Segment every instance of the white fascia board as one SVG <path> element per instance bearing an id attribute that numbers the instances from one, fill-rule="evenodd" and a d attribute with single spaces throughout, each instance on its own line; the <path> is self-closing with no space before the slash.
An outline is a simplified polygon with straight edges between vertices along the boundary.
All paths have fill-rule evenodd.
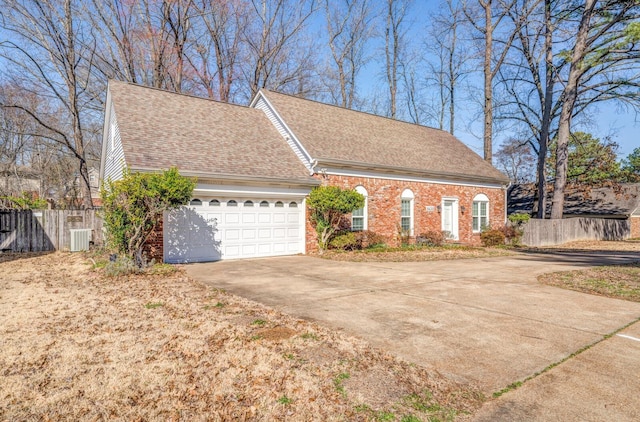
<path id="1" fill-rule="evenodd" d="M 378 172 L 354 170 L 334 168 L 326 168 L 321 172 L 331 175 L 347 176 L 395 180 L 401 181 L 426 183 L 448 185 L 452 185 L 474 187 L 496 189 L 503 189 L 504 185 L 500 184 L 480 183 L 457 181 L 452 181 L 440 179 L 423 178 L 415 176 L 401 175 L 396 175 Z"/>
<path id="2" fill-rule="evenodd" d="M 300 151 L 304 157 L 303 164 L 309 170 L 312 175 L 313 173 L 314 161 L 311 156 L 284 120 L 279 114 L 275 108 L 270 102 L 265 95 L 263 91 L 259 91 L 250 104 L 250 107 L 254 108 L 260 99 L 262 99 L 278 121 L 282 126 L 287 133 L 288 137 L 295 145 Z"/>
<path id="3" fill-rule="evenodd" d="M 104 179 L 104 172 L 106 157 L 108 140 L 108 136 L 111 117 L 112 104 L 112 100 L 110 92 L 109 86 L 107 86 L 107 92 L 105 104 L 104 117 L 103 129 L 102 144 L 101 161 L 99 175 L 99 179 L 102 180 Z"/>
<path id="4" fill-rule="evenodd" d="M 193 197 L 202 196 L 222 196 L 227 197 L 231 196 L 240 197 L 280 198 L 284 197 L 291 198 L 303 198 L 307 196 L 311 189 L 298 187 L 294 188 L 285 188 L 253 186 L 229 185 L 220 185 L 202 184 L 198 183 L 193 193 Z"/>

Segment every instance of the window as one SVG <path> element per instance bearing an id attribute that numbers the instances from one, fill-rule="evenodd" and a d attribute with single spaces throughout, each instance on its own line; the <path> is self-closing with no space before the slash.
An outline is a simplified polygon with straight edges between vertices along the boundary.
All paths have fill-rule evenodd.
<path id="1" fill-rule="evenodd" d="M 269 202 L 267 201 L 262 201 L 259 206 L 262 207 L 269 207 Z"/>
<path id="2" fill-rule="evenodd" d="M 289 207 L 290 208 L 297 208 L 298 206 L 299 205 L 295 202 L 290 202 Z"/>
<path id="3" fill-rule="evenodd" d="M 408 189 L 405 189 L 402 194 L 401 199 L 401 228 L 403 232 L 413 235 L 413 212 L 414 196 L 412 191 Z"/>
<path id="4" fill-rule="evenodd" d="M 233 200 L 229 200 L 227 203 L 227 207 L 237 207 L 237 201 Z"/>
<path id="5" fill-rule="evenodd" d="M 472 228 L 473 232 L 479 232 L 489 226 L 489 200 L 487 196 L 483 194 L 479 194 L 474 197 L 472 207 Z"/>
<path id="6" fill-rule="evenodd" d="M 253 207 L 254 205 L 254 203 L 250 200 L 248 200 L 244 202 L 244 206 L 247 207 Z"/>
<path id="7" fill-rule="evenodd" d="M 192 205 L 197 206 L 202 205 L 202 201 L 199 199 L 192 199 L 189 204 L 190 205 Z"/>
<path id="8" fill-rule="evenodd" d="M 220 201 L 216 199 L 214 199 L 209 202 L 209 206 L 220 206 Z"/>
<path id="9" fill-rule="evenodd" d="M 352 212 L 351 231 L 361 231 L 367 229 L 367 192 L 365 188 L 361 186 L 357 186 L 355 189 L 358 193 L 362 194 L 365 198 L 365 200 L 363 208 L 357 209 Z"/>
<path id="10" fill-rule="evenodd" d="M 283 202 L 279 201 L 278 200 L 275 204 L 275 207 L 284 207 L 284 206 Z"/>

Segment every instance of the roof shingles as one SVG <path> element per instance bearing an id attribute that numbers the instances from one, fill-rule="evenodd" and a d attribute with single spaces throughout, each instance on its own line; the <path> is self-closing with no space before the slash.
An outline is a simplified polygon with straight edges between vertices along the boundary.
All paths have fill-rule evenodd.
<path id="1" fill-rule="evenodd" d="M 452 135 L 445 131 L 400 121 L 269 91 L 263 90 L 263 94 L 290 128 L 305 148 L 314 159 L 349 161 L 382 168 L 401 168 L 446 175 L 455 175 L 479 177 L 495 182 L 508 183 L 506 176 L 493 167 Z"/>
<path id="2" fill-rule="evenodd" d="M 226 175 L 281 179 L 308 183 L 314 180 L 261 110 L 179 94 L 122 82 L 110 81 L 109 88 L 121 135 L 127 165 L 133 169 L 164 169 L 174 166 L 184 173 L 199 173 L 206 177 Z"/>

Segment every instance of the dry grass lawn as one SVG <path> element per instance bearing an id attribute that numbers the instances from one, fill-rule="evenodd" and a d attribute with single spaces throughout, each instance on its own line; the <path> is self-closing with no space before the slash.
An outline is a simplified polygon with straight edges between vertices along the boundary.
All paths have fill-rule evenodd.
<path id="1" fill-rule="evenodd" d="M 180 271 L 112 278 L 105 276 L 103 269 L 94 269 L 86 254 L 55 253 L 44 255 L 0 255 L 0 372 L 0 420 L 130 420 L 289 420 L 293 421 L 370 420 L 439 420 L 466 419 L 481 403 L 481 396 L 470 387 L 461 386 L 423 368 L 409 364 L 372 347 L 365 342 L 289 316 L 259 304 L 191 281 Z"/>
<path id="2" fill-rule="evenodd" d="M 632 265 L 610 266 L 597 267 L 584 270 L 550 273 L 539 276 L 538 279 L 541 283 L 597 295 L 633 301 L 640 302 L 640 255 L 638 255 L 638 263 Z M 640 241 L 633 240 L 625 241 L 577 241 L 551 247 L 539 248 L 540 251 L 583 251 L 628 252 L 640 252 Z"/>

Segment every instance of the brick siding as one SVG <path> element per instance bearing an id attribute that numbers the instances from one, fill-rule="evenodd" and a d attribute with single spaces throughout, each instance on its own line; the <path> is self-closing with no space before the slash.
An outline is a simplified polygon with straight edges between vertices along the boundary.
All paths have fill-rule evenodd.
<path id="1" fill-rule="evenodd" d="M 438 209 L 444 198 L 458 199 L 458 228 L 459 242 L 471 245 L 480 245 L 480 234 L 472 232 L 472 201 L 477 194 L 485 194 L 489 199 L 489 219 L 491 227 L 502 227 L 505 223 L 505 190 L 501 188 L 490 188 L 405 181 L 349 176 L 328 175 L 320 177 L 324 185 L 335 185 L 343 188 L 354 189 L 357 185 L 367 189 L 368 229 L 386 237 L 390 246 L 396 246 L 400 244 L 399 227 L 401 216 L 401 194 L 406 189 L 410 189 L 414 195 L 414 236 L 425 232 L 442 230 L 442 216 Z M 311 223 L 307 217 L 307 235 L 306 242 L 307 252 L 317 251 L 317 235 Z M 432 211 L 426 211 L 428 206 Z"/>

